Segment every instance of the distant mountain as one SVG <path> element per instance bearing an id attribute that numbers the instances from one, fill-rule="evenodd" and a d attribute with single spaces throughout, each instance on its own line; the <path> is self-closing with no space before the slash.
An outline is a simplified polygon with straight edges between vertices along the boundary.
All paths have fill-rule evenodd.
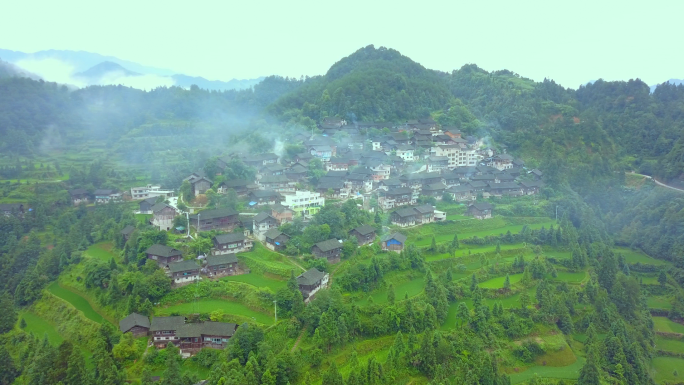
<path id="1" fill-rule="evenodd" d="M 74 74 L 74 78 L 75 77 L 85 80 L 89 83 L 95 84 L 101 79 L 108 74 L 116 73 L 120 76 L 140 76 L 141 74 L 131 71 L 118 64 L 113 62 L 105 61 L 94 66 L 85 71 Z"/>
<path id="2" fill-rule="evenodd" d="M 17 66 L 13 64 L 0 60 L 0 78 L 17 77 L 26 77 L 35 80 L 39 80 L 42 78 L 37 75 L 24 70 Z"/>
<path id="3" fill-rule="evenodd" d="M 98 80 L 108 73 L 116 72 L 119 77 L 150 75 L 172 78 L 175 85 L 186 88 L 194 84 L 203 89 L 215 90 L 248 89 L 260 82 L 265 78 L 249 79 L 234 79 L 227 81 L 210 80 L 200 77 L 194 77 L 182 74 L 177 74 L 170 70 L 147 66 L 110 56 L 106 56 L 94 53 L 82 51 L 58 50 L 48 50 L 31 53 L 0 49 L 0 57 L 10 63 L 16 64 L 22 61 L 32 60 L 39 61 L 49 59 L 56 59 L 73 67 L 74 77 L 80 80 L 84 80 L 88 84 L 98 84 Z"/>
<path id="4" fill-rule="evenodd" d="M 679 85 L 684 84 L 684 79 L 670 79 L 667 81 L 663 83 L 668 83 L 676 85 Z M 650 92 L 653 93 L 657 87 L 659 85 L 657 84 L 655 85 L 651 85 L 650 88 Z"/>
<path id="5" fill-rule="evenodd" d="M 177 86 L 188 88 L 193 85 L 197 85 L 199 88 L 220 91 L 235 89 L 236 90 L 248 89 L 261 82 L 266 77 L 261 77 L 254 79 L 233 79 L 227 82 L 212 80 L 208 80 L 202 77 L 195 77 L 179 74 L 177 74 L 172 76 Z"/>

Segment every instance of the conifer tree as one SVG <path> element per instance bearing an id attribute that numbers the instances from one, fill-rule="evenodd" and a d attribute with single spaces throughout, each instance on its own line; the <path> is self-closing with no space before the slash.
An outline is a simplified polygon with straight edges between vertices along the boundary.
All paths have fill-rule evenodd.
<path id="1" fill-rule="evenodd" d="M 13 383 L 18 374 L 15 363 L 9 353 L 6 349 L 4 343 L 0 343 L 0 385 L 8 385 Z"/>
<path id="2" fill-rule="evenodd" d="M 337 368 L 334 359 L 328 370 L 323 376 L 322 381 L 322 385 L 344 385 L 343 379 Z M 262 381 L 263 385 L 265 383 Z M 266 376 L 266 374 L 263 375 Z"/>
<path id="3" fill-rule="evenodd" d="M 393 284 L 390 284 L 388 288 L 388 293 L 387 297 L 388 301 L 392 306 L 395 302 L 395 292 Z"/>
<path id="4" fill-rule="evenodd" d="M 505 278 L 504 284 L 503 285 L 503 289 L 506 291 L 510 291 L 511 285 L 510 280 L 510 276 L 507 274 Z"/>

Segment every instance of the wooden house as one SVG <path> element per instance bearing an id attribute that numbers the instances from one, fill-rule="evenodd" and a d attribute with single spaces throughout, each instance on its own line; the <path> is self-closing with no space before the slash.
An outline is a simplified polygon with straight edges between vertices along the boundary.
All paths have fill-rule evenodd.
<path id="1" fill-rule="evenodd" d="M 191 226 L 195 226 L 200 231 L 206 231 L 219 229 L 227 231 L 231 231 L 235 228 L 240 225 L 239 213 L 233 209 L 229 208 L 219 208 L 221 209 L 205 210 L 189 216 Z"/>
<path id="2" fill-rule="evenodd" d="M 227 255 L 218 255 L 208 256 L 206 259 L 206 264 L 204 269 L 209 277 L 223 276 L 228 275 L 233 275 L 237 274 L 238 260 L 235 254 L 229 254 Z"/>
<path id="3" fill-rule="evenodd" d="M 176 335 L 180 352 L 183 357 L 188 357 L 198 353 L 202 348 L 223 349 L 227 346 L 229 340 L 234 334 L 238 327 L 236 323 L 229 323 L 205 321 L 205 322 L 182 324 L 176 331 Z"/>
<path id="4" fill-rule="evenodd" d="M 483 203 L 477 203 L 471 204 L 468 208 L 468 214 L 473 217 L 477 219 L 487 219 L 492 217 L 493 207 L 491 204 L 485 202 Z"/>
<path id="5" fill-rule="evenodd" d="M 169 275 L 174 283 L 178 284 L 183 283 L 194 281 L 200 279 L 200 268 L 194 260 L 188 260 L 186 261 L 174 262 L 168 264 L 168 268 L 167 275 Z"/>
<path id="6" fill-rule="evenodd" d="M 156 205 L 157 197 L 152 197 L 141 200 L 139 203 L 139 210 L 140 214 L 152 214 L 152 207 Z"/>
<path id="7" fill-rule="evenodd" d="M 252 230 L 255 237 L 263 242 L 265 232 L 269 230 L 278 226 L 278 220 L 266 212 L 262 212 L 253 217 L 253 226 Z"/>
<path id="8" fill-rule="evenodd" d="M 392 212 L 390 215 L 390 222 L 395 225 L 402 227 L 407 227 L 416 225 L 416 218 L 417 212 L 412 208 L 402 208 Z"/>
<path id="9" fill-rule="evenodd" d="M 313 268 L 301 274 L 296 278 L 300 292 L 301 292 L 305 302 L 309 302 L 313 297 L 316 292 L 323 288 L 326 288 L 329 280 L 329 274 Z"/>
<path id="10" fill-rule="evenodd" d="M 128 225 L 122 229 L 120 233 L 123 238 L 124 243 L 127 242 L 130 237 L 130 235 L 134 232 L 136 228 L 134 226 Z"/>
<path id="11" fill-rule="evenodd" d="M 382 250 L 399 252 L 403 250 L 407 239 L 407 237 L 403 234 L 396 232 L 396 233 L 385 235 L 381 238 Z"/>
<path id="12" fill-rule="evenodd" d="M 212 187 L 213 183 L 205 174 L 203 171 L 197 171 L 188 177 L 183 180 L 188 181 L 192 187 L 195 196 L 196 195 L 203 194 Z"/>
<path id="13" fill-rule="evenodd" d="M 452 195 L 454 200 L 460 202 L 464 201 L 468 201 L 476 199 L 476 196 L 473 195 L 471 186 L 466 185 L 460 185 L 454 186 L 449 188 L 446 192 Z"/>
<path id="14" fill-rule="evenodd" d="M 149 333 L 150 327 L 150 322 L 148 317 L 140 314 L 135 313 L 131 313 L 126 317 L 119 322 L 120 332 L 125 333 L 130 332 L 135 338 L 145 336 Z"/>
<path id="15" fill-rule="evenodd" d="M 154 205 L 151 210 L 153 215 L 150 222 L 153 226 L 157 227 L 161 230 L 170 230 L 173 226 L 173 221 L 177 213 L 175 208 L 165 203 L 159 203 Z"/>
<path id="16" fill-rule="evenodd" d="M 230 234 L 222 234 L 214 236 L 212 240 L 214 246 L 211 252 L 212 255 L 234 254 L 251 250 L 253 246 L 251 239 L 245 237 L 244 233 L 232 233 Z"/>
<path id="17" fill-rule="evenodd" d="M 83 203 L 83 204 L 87 204 L 89 201 L 89 194 L 87 190 L 83 189 L 75 189 L 69 191 L 72 203 L 76 206 Z"/>
<path id="18" fill-rule="evenodd" d="M 340 261 L 340 259 L 342 248 L 342 243 L 335 239 L 330 239 L 325 241 L 319 242 L 314 245 L 311 250 L 312 254 L 317 258 L 325 258 L 331 263 L 336 263 Z"/>
<path id="19" fill-rule="evenodd" d="M 248 194 L 249 204 L 250 206 L 259 205 L 274 205 L 280 203 L 283 199 L 281 194 L 272 190 L 256 190 L 258 191 L 253 191 Z"/>
<path id="20" fill-rule="evenodd" d="M 94 191 L 93 195 L 94 195 L 96 203 L 107 203 L 121 200 L 121 194 L 115 190 L 107 189 L 99 189 Z"/>
<path id="21" fill-rule="evenodd" d="M 435 210 L 433 206 L 429 204 L 425 204 L 414 208 L 416 212 L 416 224 L 424 224 L 432 222 L 435 220 Z"/>
<path id="22" fill-rule="evenodd" d="M 359 245 L 363 245 L 368 244 L 373 242 L 376 236 L 376 230 L 373 226 L 367 225 L 363 225 L 355 228 L 350 231 L 350 235 L 355 236 L 357 239 Z"/>
<path id="23" fill-rule="evenodd" d="M 277 204 L 272 207 L 271 212 L 271 216 L 277 220 L 278 224 L 288 223 L 293 221 L 294 215 L 294 211 L 288 207 L 284 206 L 280 204 Z"/>
<path id="24" fill-rule="evenodd" d="M 177 331 L 186 321 L 185 317 L 181 316 L 170 316 L 168 317 L 156 317 L 152 318 L 151 325 L 149 330 L 152 336 L 155 347 L 160 348 L 166 347 L 169 342 L 178 345 L 179 339 L 176 334 Z"/>
<path id="25" fill-rule="evenodd" d="M 223 194 L 227 193 L 231 189 L 235 191 L 238 196 L 243 196 L 247 195 L 251 191 L 257 190 L 258 186 L 252 181 L 240 179 L 241 180 L 232 180 L 221 182 L 217 188 L 217 192 Z"/>
<path id="26" fill-rule="evenodd" d="M 264 233 L 265 243 L 268 248 L 275 251 L 280 251 L 284 249 L 286 245 L 290 238 L 290 236 L 282 232 L 276 228 L 272 228 Z"/>
<path id="27" fill-rule="evenodd" d="M 146 250 L 147 258 L 156 261 L 161 267 L 165 267 L 170 263 L 181 261 L 183 258 L 181 251 L 172 248 L 164 245 L 159 244 L 155 244 L 151 246 Z"/>

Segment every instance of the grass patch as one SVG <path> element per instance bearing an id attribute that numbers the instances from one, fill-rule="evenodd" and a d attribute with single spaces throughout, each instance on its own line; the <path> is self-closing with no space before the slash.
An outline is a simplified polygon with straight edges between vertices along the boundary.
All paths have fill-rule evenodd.
<path id="1" fill-rule="evenodd" d="M 499 217 L 483 220 L 474 220 L 443 225 L 435 223 L 426 225 L 409 235 L 409 241 L 413 242 L 418 246 L 430 246 L 433 234 L 437 244 L 446 243 L 452 241 L 454 233 L 458 234 L 460 239 L 472 238 L 476 236 L 482 238 L 487 236 L 504 234 L 509 231 L 514 234 L 520 232 L 525 225 L 530 229 L 539 229 L 543 227 L 549 228 L 551 225 L 555 225 L 555 221 L 551 220 L 546 220 L 542 222 L 523 225 L 507 225 L 507 221 Z"/>
<path id="2" fill-rule="evenodd" d="M 585 358 L 579 357 L 573 364 L 563 367 L 541 366 L 536 366 L 528 367 L 524 372 L 511 374 L 510 376 L 512 384 L 516 384 L 531 380 L 534 376 L 535 372 L 540 377 L 545 378 L 568 379 L 576 379 L 579 377 L 579 373 L 585 362 Z"/>
<path id="3" fill-rule="evenodd" d="M 290 273 L 293 269 L 296 275 L 301 273 L 302 269 L 297 266 L 285 256 L 274 252 L 257 242 L 252 250 L 248 252 L 238 254 L 237 256 L 239 260 L 249 267 L 252 272 L 269 273 L 286 278 L 290 278 Z"/>
<path id="4" fill-rule="evenodd" d="M 678 339 L 671 339 L 656 335 L 655 342 L 656 340 L 656 349 L 661 350 L 669 351 L 673 352 L 684 353 L 684 340 Z"/>
<path id="5" fill-rule="evenodd" d="M 85 317 L 98 323 L 102 323 L 103 321 L 107 321 L 102 315 L 95 311 L 89 302 L 78 294 L 68 289 L 61 286 L 55 281 L 47 287 L 49 291 L 56 296 L 70 303 L 77 309 L 83 313 Z"/>
<path id="6" fill-rule="evenodd" d="M 145 224 L 145 223 L 149 223 L 149 221 L 152 217 L 154 215 L 150 214 L 135 214 L 135 217 L 138 222 Z"/>
<path id="7" fill-rule="evenodd" d="M 399 301 L 404 299 L 407 294 L 409 298 L 418 295 L 424 290 L 425 284 L 425 277 L 421 275 L 417 277 L 406 281 L 399 280 L 401 279 L 385 278 L 388 283 L 392 283 L 394 285 L 396 300 Z M 360 300 L 355 303 L 360 306 L 369 305 L 368 297 L 372 298 L 374 304 L 384 304 L 388 302 L 387 297 L 388 291 L 388 287 L 384 287 L 372 291 L 366 295 Z"/>
<path id="8" fill-rule="evenodd" d="M 662 383 L 666 381 L 677 383 L 683 381 L 684 374 L 680 373 L 676 378 L 673 374 L 674 370 L 680 372 L 684 372 L 684 359 L 672 357 L 655 357 L 652 361 L 652 366 L 655 373 L 655 379 L 657 383 Z"/>
<path id="9" fill-rule="evenodd" d="M 114 245 L 110 242 L 102 242 L 95 244 L 91 245 L 85 252 L 86 256 L 102 260 L 108 263 L 112 258 L 116 258 L 113 252 Z"/>
<path id="10" fill-rule="evenodd" d="M 23 318 L 26 322 L 27 326 L 24 330 L 28 333 L 31 333 L 41 340 L 46 334 L 51 345 L 57 346 L 65 339 L 60 335 L 52 324 L 35 314 L 27 311 L 20 313 L 19 318 Z"/>
<path id="11" fill-rule="evenodd" d="M 684 334 L 684 325 L 674 322 L 665 317 L 653 317 L 655 331 L 662 332 L 675 333 L 679 333 Z"/>
<path id="12" fill-rule="evenodd" d="M 634 264 L 639 263 L 643 264 L 660 265 L 668 265 L 669 262 L 653 258 L 638 250 L 634 250 L 627 248 L 614 248 L 613 250 L 616 255 L 620 254 L 624 256 L 627 263 Z"/>
<path id="13" fill-rule="evenodd" d="M 505 276 L 494 278 L 480 283 L 477 285 L 482 288 L 495 289 L 499 289 L 503 287 L 505 280 Z M 523 274 L 522 273 L 509 276 L 511 285 L 512 285 L 518 282 L 522 279 Z"/>
<path id="14" fill-rule="evenodd" d="M 191 302 L 174 305 L 164 308 L 155 308 L 155 315 L 160 316 L 167 316 L 173 313 L 184 314 L 184 315 L 198 313 L 210 313 L 216 310 L 221 310 L 225 314 L 230 314 L 242 316 L 253 319 L 262 324 L 270 325 L 274 323 L 274 317 L 260 312 L 255 311 L 244 305 L 233 301 L 217 299 L 202 299 L 195 302 Z"/>
<path id="15" fill-rule="evenodd" d="M 582 271 L 581 272 L 577 272 L 573 273 L 569 272 L 559 272 L 558 271 L 557 276 L 558 277 L 553 280 L 560 281 L 564 281 L 573 284 L 578 284 L 585 280 L 586 278 L 586 272 Z"/>
<path id="16" fill-rule="evenodd" d="M 669 310 L 672 308 L 672 304 L 671 299 L 665 296 L 648 296 L 647 299 L 647 307 L 655 309 L 664 309 Z"/>
<path id="17" fill-rule="evenodd" d="M 287 281 L 281 279 L 277 279 L 269 278 L 262 274 L 256 273 L 252 273 L 246 274 L 232 276 L 221 278 L 221 280 L 246 283 L 258 287 L 266 287 L 271 288 L 275 292 L 279 289 L 286 286 Z"/>

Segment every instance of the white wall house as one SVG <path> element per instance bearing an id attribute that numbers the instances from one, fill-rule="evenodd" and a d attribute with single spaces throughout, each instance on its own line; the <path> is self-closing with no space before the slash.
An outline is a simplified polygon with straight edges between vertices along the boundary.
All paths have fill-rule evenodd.
<path id="1" fill-rule="evenodd" d="M 148 185 L 147 186 L 137 187 L 131 187 L 131 196 L 133 200 L 146 199 L 146 198 L 162 196 L 167 197 L 173 196 L 173 190 L 162 190 L 160 185 Z"/>
<path id="2" fill-rule="evenodd" d="M 396 150 L 396 155 L 403 159 L 405 161 L 410 162 L 414 161 L 414 151 L 413 149 L 405 148 L 400 148 Z"/>
<path id="3" fill-rule="evenodd" d="M 280 204 L 287 207 L 295 212 L 295 215 L 312 215 L 320 210 L 325 204 L 325 197 L 320 194 L 321 193 L 303 190 L 299 190 L 292 194 L 283 194 L 284 199 Z"/>

